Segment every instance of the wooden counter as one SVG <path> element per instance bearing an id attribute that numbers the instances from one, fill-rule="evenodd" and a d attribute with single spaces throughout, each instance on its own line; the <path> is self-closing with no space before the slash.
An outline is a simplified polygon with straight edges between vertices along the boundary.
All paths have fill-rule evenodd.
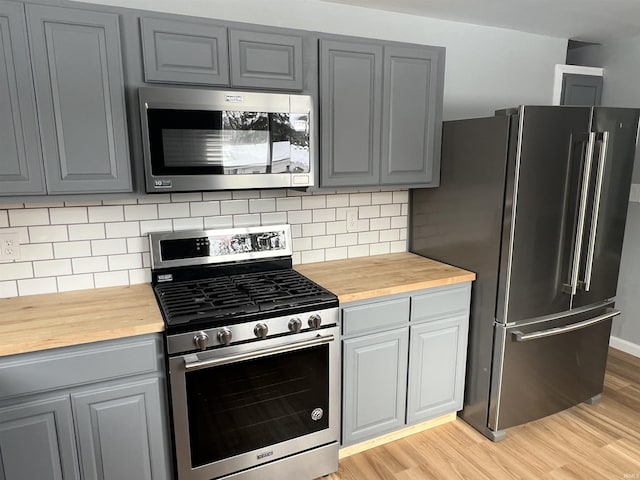
<path id="1" fill-rule="evenodd" d="M 107 288 L 0 299 L 0 355 L 8 355 L 119 338 L 163 331 L 164 323 L 152 290 L 149 284 Z"/>
<path id="2" fill-rule="evenodd" d="M 299 265 L 293 268 L 338 296 L 341 303 L 367 299 L 379 296 L 395 294 L 475 280 L 475 274 L 461 269 L 410 253 L 398 253 Z"/>

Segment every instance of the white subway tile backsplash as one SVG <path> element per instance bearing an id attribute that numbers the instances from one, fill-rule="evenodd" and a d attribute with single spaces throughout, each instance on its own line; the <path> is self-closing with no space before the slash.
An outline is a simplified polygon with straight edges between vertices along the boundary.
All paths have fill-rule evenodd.
<path id="1" fill-rule="evenodd" d="M 378 218 L 380 215 L 380 206 L 376 205 L 371 206 L 363 206 L 359 207 L 359 219 Z"/>
<path id="2" fill-rule="evenodd" d="M 92 274 L 81 274 L 79 275 L 72 275 L 62 276 L 57 278 L 57 283 L 58 291 L 62 292 L 69 291 L 92 289 L 95 288 L 94 282 L 94 278 Z"/>
<path id="3" fill-rule="evenodd" d="M 336 194 L 334 195 L 328 195 L 326 201 L 326 207 L 329 208 L 341 207 L 345 207 L 349 206 L 349 194 Z"/>
<path id="4" fill-rule="evenodd" d="M 20 249 L 21 255 L 20 260 L 24 262 L 28 261 L 43 260 L 53 259 L 54 257 L 52 243 L 43 243 L 41 244 L 31 244 L 21 245 Z"/>
<path id="5" fill-rule="evenodd" d="M 137 203 L 141 205 L 150 204 L 171 203 L 171 195 L 167 193 L 168 194 L 157 194 L 147 195 L 143 197 L 138 198 L 138 200 L 133 202 L 133 204 Z"/>
<path id="6" fill-rule="evenodd" d="M 202 217 L 192 217 L 188 218 L 181 218 L 173 220 L 173 231 L 192 230 L 197 229 L 202 230 L 204 227 L 204 221 Z"/>
<path id="7" fill-rule="evenodd" d="M 0 281 L 14 280 L 28 278 L 33 278 L 33 267 L 31 262 L 15 262 L 13 263 L 6 263 L 0 264 Z"/>
<path id="8" fill-rule="evenodd" d="M 190 192 L 186 193 L 171 193 L 171 202 L 197 202 L 202 201 L 202 192 Z"/>
<path id="9" fill-rule="evenodd" d="M 68 241 L 68 228 L 64 225 L 59 225 L 56 226 L 29 227 L 28 231 L 29 235 L 29 241 L 32 243 L 44 243 L 62 241 Z"/>
<path id="10" fill-rule="evenodd" d="M 260 197 L 263 198 L 275 198 L 286 197 L 287 195 L 287 191 L 283 189 L 266 189 L 260 191 Z"/>
<path id="11" fill-rule="evenodd" d="M 232 196 L 230 191 L 221 191 L 217 192 L 213 191 L 215 192 L 203 192 L 202 197 L 203 201 L 222 200 L 229 200 L 233 197 Z"/>
<path id="12" fill-rule="evenodd" d="M 34 204 L 28 203 L 24 204 L 24 208 L 50 208 L 61 207 L 65 206 L 65 202 L 40 202 L 36 203 L 32 203 Z"/>
<path id="13" fill-rule="evenodd" d="M 113 255 L 108 257 L 109 269 L 110 271 L 118 270 L 122 270 L 137 269 L 142 268 L 142 255 L 139 253 L 131 253 L 133 254 Z"/>
<path id="14" fill-rule="evenodd" d="M 64 275 L 68 275 L 72 273 L 71 260 L 69 259 L 61 259 L 57 260 L 38 261 L 33 262 L 34 272 L 35 277 L 52 277 Z"/>
<path id="15" fill-rule="evenodd" d="M 317 196 L 311 196 L 302 198 L 302 210 L 322 209 L 326 208 L 326 195 L 319 195 Z"/>
<path id="16" fill-rule="evenodd" d="M 40 278 L 24 280 L 18 280 L 18 294 L 21 296 L 51 293 L 57 292 L 57 283 L 55 277 L 50 277 L 46 278 Z"/>
<path id="17" fill-rule="evenodd" d="M 394 241 L 396 242 L 391 242 L 390 253 L 398 253 L 405 252 L 407 249 L 406 241 Z"/>
<path id="18" fill-rule="evenodd" d="M 400 230 L 398 229 L 394 229 L 390 230 L 386 230 L 380 231 L 380 235 L 379 240 L 381 242 L 388 242 L 400 240 Z"/>
<path id="19" fill-rule="evenodd" d="M 18 296 L 18 290 L 16 281 L 2 281 L 0 284 L 0 298 L 9 298 Z"/>
<path id="20" fill-rule="evenodd" d="M 371 193 L 360 193 L 356 194 L 350 194 L 350 206 L 362 206 L 371 205 Z"/>
<path id="21" fill-rule="evenodd" d="M 396 191 L 392 192 L 393 198 L 393 203 L 408 203 L 408 190 L 402 190 L 400 191 Z"/>
<path id="22" fill-rule="evenodd" d="M 290 211 L 286 212 L 287 214 L 288 223 L 293 224 L 297 224 L 308 223 L 312 222 L 312 211 L 306 210 L 298 210 L 296 211 Z"/>
<path id="23" fill-rule="evenodd" d="M 377 231 L 368 231 L 366 232 L 362 232 L 358 233 L 358 244 L 366 244 L 377 243 L 379 240 L 379 232 Z"/>
<path id="24" fill-rule="evenodd" d="M 194 202 L 190 204 L 190 210 L 191 216 L 198 217 L 203 217 L 219 215 L 220 213 L 220 201 L 209 201 L 207 202 Z"/>
<path id="25" fill-rule="evenodd" d="M 311 237 L 319 235 L 326 235 L 326 227 L 324 223 L 311 223 L 309 224 L 305 224 L 302 226 L 303 236 L 306 237 Z"/>
<path id="26" fill-rule="evenodd" d="M 391 204 L 393 201 L 393 197 L 392 192 L 374 192 L 376 193 L 372 193 L 372 203 L 380 205 L 385 204 Z"/>
<path id="27" fill-rule="evenodd" d="M 312 239 L 312 247 L 314 250 L 318 249 L 331 248 L 335 247 L 336 240 L 335 235 L 326 235 L 322 236 L 314 236 Z"/>
<path id="28" fill-rule="evenodd" d="M 9 220 L 9 225 L 12 227 L 26 226 L 47 225 L 50 223 L 49 216 L 49 210 L 45 208 L 36 208 L 32 209 L 8 210 Z"/>
<path id="29" fill-rule="evenodd" d="M 235 191 L 232 191 L 232 198 L 235 199 L 256 199 L 260 198 L 260 192 L 257 190 L 239 190 Z"/>
<path id="30" fill-rule="evenodd" d="M 101 206 L 99 207 L 88 207 L 88 214 L 89 222 L 93 223 L 116 222 L 124 222 L 124 211 L 123 206 Z"/>
<path id="31" fill-rule="evenodd" d="M 158 205 L 158 219 L 175 218 L 182 218 L 190 216 L 190 210 L 189 203 L 171 203 L 167 204 L 162 204 Z"/>
<path id="32" fill-rule="evenodd" d="M 391 228 L 406 228 L 407 226 L 407 217 L 405 216 L 401 216 L 397 217 L 392 217 L 391 220 Z"/>
<path id="33" fill-rule="evenodd" d="M 286 195 L 290 197 L 301 197 L 313 195 L 311 193 L 303 191 L 290 189 L 286 191 Z"/>
<path id="34" fill-rule="evenodd" d="M 359 245 L 355 246 L 349 246 L 348 249 L 348 258 L 354 258 L 366 256 L 369 256 L 369 245 Z"/>
<path id="35" fill-rule="evenodd" d="M 125 239 L 108 239 L 106 240 L 95 240 L 91 242 L 93 255 L 97 256 L 123 254 L 127 253 L 127 244 Z"/>
<path id="36" fill-rule="evenodd" d="M 2 208 L 5 209 L 9 210 L 14 209 L 21 209 L 25 208 L 25 204 L 23 203 L 2 203 Z M 41 208 L 40 205 L 35 204 L 34 207 Z"/>
<path id="37" fill-rule="evenodd" d="M 329 222 L 326 223 L 326 233 L 329 234 L 338 234 L 347 233 L 347 230 L 346 221 L 342 220 L 341 221 Z"/>
<path id="38" fill-rule="evenodd" d="M 216 216 L 214 217 L 205 217 L 204 219 L 205 229 L 216 229 L 233 228 L 233 216 Z"/>
<path id="39" fill-rule="evenodd" d="M 62 242 L 53 244 L 54 251 L 56 259 L 66 258 L 89 257 L 92 255 L 91 245 L 90 241 L 74 241 L 70 242 Z"/>
<path id="40" fill-rule="evenodd" d="M 98 201 L 92 201 L 85 200 L 81 201 L 68 201 L 64 202 L 64 206 L 67 207 L 81 207 L 98 206 L 102 205 L 102 201 L 96 200 Z"/>
<path id="41" fill-rule="evenodd" d="M 272 225 L 287 224 L 287 212 L 272 212 L 268 213 L 261 213 L 261 225 Z"/>
<path id="42" fill-rule="evenodd" d="M 114 223 L 105 223 L 106 237 L 109 238 L 118 238 L 135 237 L 140 235 L 140 222 L 118 222 Z"/>
<path id="43" fill-rule="evenodd" d="M 296 225 L 290 225 L 292 238 L 301 238 L 302 236 L 302 225 L 298 224 Z"/>
<path id="44" fill-rule="evenodd" d="M 76 240 L 88 240 L 105 239 L 105 224 L 77 224 L 68 226 L 69 234 L 69 240 L 75 241 Z"/>
<path id="45" fill-rule="evenodd" d="M 310 250 L 306 251 L 301 251 L 301 259 L 302 263 L 306 263 L 323 262 L 325 259 L 324 250 Z"/>
<path id="46" fill-rule="evenodd" d="M 249 209 L 250 213 L 257 213 L 274 212 L 276 209 L 276 204 L 275 199 L 261 199 L 249 199 Z"/>
<path id="47" fill-rule="evenodd" d="M 310 238 L 293 238 L 293 249 L 294 251 L 298 251 L 311 250 L 312 248 L 312 239 Z"/>
<path id="48" fill-rule="evenodd" d="M 407 203 L 403 203 L 402 205 L 401 203 L 401 215 L 408 215 L 408 205 Z"/>
<path id="49" fill-rule="evenodd" d="M 248 214 L 244 215 L 233 215 L 233 223 L 234 227 L 246 227 L 255 226 L 260 224 L 260 214 Z"/>
<path id="50" fill-rule="evenodd" d="M 102 201 L 102 205 L 109 206 L 109 205 L 113 206 L 122 205 L 133 205 L 139 202 L 134 198 L 129 198 L 127 199 L 105 200 Z"/>
<path id="51" fill-rule="evenodd" d="M 124 206 L 124 213 L 126 221 L 144 220 L 153 220 L 158 218 L 158 206 L 155 204 L 150 204 L 146 205 L 128 205 Z"/>
<path id="52" fill-rule="evenodd" d="M 95 286 L 96 288 L 113 287 L 111 286 L 129 285 L 129 275 L 127 270 L 123 270 L 120 271 L 97 273 L 94 274 Z"/>
<path id="53" fill-rule="evenodd" d="M 151 259 L 149 251 L 144 253 L 142 253 L 142 256 L 143 268 L 147 268 L 151 266 Z"/>
<path id="54" fill-rule="evenodd" d="M 276 211 L 284 211 L 301 210 L 302 206 L 301 198 L 291 197 L 285 198 L 276 198 Z"/>
<path id="55" fill-rule="evenodd" d="M 401 228 L 400 231 L 400 240 L 406 240 L 407 238 L 407 228 Z"/>
<path id="56" fill-rule="evenodd" d="M 358 233 L 347 233 L 345 234 L 336 235 L 336 247 L 357 245 L 358 241 Z"/>
<path id="57" fill-rule="evenodd" d="M 140 224 L 140 235 L 146 235 L 153 232 L 161 232 L 172 231 L 173 224 L 170 219 L 165 219 L 161 220 L 141 221 Z"/>
<path id="58" fill-rule="evenodd" d="M 370 226 L 371 230 L 385 230 L 390 228 L 390 218 L 388 217 L 380 217 L 378 218 L 371 218 L 370 221 Z"/>
<path id="59" fill-rule="evenodd" d="M 8 211 L 6 210 L 0 210 L 0 228 L 4 228 L 9 226 L 9 222 Z"/>
<path id="60" fill-rule="evenodd" d="M 222 216 L 223 215 L 245 214 L 249 212 L 248 200 L 228 200 L 220 202 L 221 212 Z"/>
<path id="61" fill-rule="evenodd" d="M 127 238 L 127 249 L 128 253 L 136 253 L 147 252 L 150 250 L 149 237 L 145 236 L 146 237 L 139 237 Z"/>
<path id="62" fill-rule="evenodd" d="M 370 223 L 369 219 L 364 219 L 362 220 L 357 220 L 356 223 L 355 232 L 362 232 L 369 231 L 370 229 Z"/>
<path id="63" fill-rule="evenodd" d="M 72 259 L 72 269 L 75 274 L 89 273 L 107 271 L 108 269 L 108 258 L 105 256 L 96 256 L 92 257 L 76 258 Z"/>
<path id="64" fill-rule="evenodd" d="M 301 252 L 293 252 L 292 257 L 292 261 L 293 265 L 297 265 L 301 263 Z"/>
<path id="65" fill-rule="evenodd" d="M 143 268 L 141 269 L 135 269 L 129 271 L 129 282 L 131 285 L 145 283 L 151 283 L 151 268 Z"/>
<path id="66" fill-rule="evenodd" d="M 370 251 L 369 253 L 371 256 L 376 255 L 386 254 L 390 253 L 390 243 L 377 243 L 369 245 Z"/>
<path id="67" fill-rule="evenodd" d="M 336 220 L 336 209 L 332 208 L 330 209 L 318 209 L 312 210 L 313 214 L 312 219 L 313 222 L 332 222 Z"/>
<path id="68" fill-rule="evenodd" d="M 64 208 L 53 208 L 49 209 L 50 224 L 72 224 L 87 223 L 87 207 L 66 207 Z"/>
<path id="69" fill-rule="evenodd" d="M 344 259 L 348 258 L 348 247 L 337 247 L 335 248 L 329 248 L 325 249 L 325 261 L 337 260 Z"/>
<path id="70" fill-rule="evenodd" d="M 389 205 L 382 205 L 380 209 L 380 216 L 382 217 L 386 217 L 399 216 L 401 213 L 401 205 L 399 204 L 393 204 Z"/>

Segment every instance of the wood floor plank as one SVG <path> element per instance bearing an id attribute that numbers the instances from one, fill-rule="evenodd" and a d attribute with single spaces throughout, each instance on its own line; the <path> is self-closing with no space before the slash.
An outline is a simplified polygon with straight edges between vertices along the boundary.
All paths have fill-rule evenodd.
<path id="1" fill-rule="evenodd" d="M 497 443 L 491 442 L 460 419 L 343 459 L 337 472 L 325 478 L 329 480 L 433 480 L 463 479 L 476 480 L 615 480 L 629 478 L 640 478 L 640 359 L 610 348 L 603 400 L 597 405 L 582 404 L 555 415 L 508 430 L 506 440 Z"/>

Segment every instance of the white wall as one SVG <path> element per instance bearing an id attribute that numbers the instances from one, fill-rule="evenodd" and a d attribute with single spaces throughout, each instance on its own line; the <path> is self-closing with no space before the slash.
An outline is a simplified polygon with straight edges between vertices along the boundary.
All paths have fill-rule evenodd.
<path id="1" fill-rule="evenodd" d="M 510 107 L 525 103 L 532 104 L 550 104 L 552 99 L 554 65 L 565 63 L 567 40 L 496 28 L 486 27 L 350 6 L 327 3 L 315 0 L 90 0 L 88 2 L 214 18 L 226 20 L 270 25 L 307 30 L 425 44 L 446 47 L 446 70 L 444 96 L 444 118 L 448 119 L 492 115 L 495 109 Z"/>

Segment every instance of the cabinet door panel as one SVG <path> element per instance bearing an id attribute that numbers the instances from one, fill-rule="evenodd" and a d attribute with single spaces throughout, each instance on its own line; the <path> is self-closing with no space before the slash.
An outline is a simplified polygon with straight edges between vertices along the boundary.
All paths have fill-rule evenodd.
<path id="1" fill-rule="evenodd" d="M 391 331 L 343 341 L 343 434 L 342 439 L 343 445 L 349 445 L 396 429 L 404 425 L 405 411 L 408 334 L 408 327 Z"/>
<path id="2" fill-rule="evenodd" d="M 166 82 L 211 85 L 229 85 L 229 79 L 227 29 L 223 27 L 201 23 L 149 18 L 141 18 L 141 25 L 145 78 L 146 82 Z"/>
<path id="3" fill-rule="evenodd" d="M 382 82 L 382 47 L 377 45 L 361 44 L 321 40 L 320 47 L 320 102 L 321 124 L 321 186 L 378 185 L 380 177 L 380 126 Z"/>
<path id="4" fill-rule="evenodd" d="M 0 409 L 0 480 L 66 480 L 79 479 L 73 434 L 73 427 L 70 403 L 68 396 L 54 398 L 11 406 Z"/>
<path id="5" fill-rule="evenodd" d="M 425 420 L 461 409 L 463 398 L 468 321 L 468 316 L 457 316 L 444 320 L 431 322 L 411 327 L 407 413 L 407 423 L 414 423 Z"/>
<path id="6" fill-rule="evenodd" d="M 385 47 L 384 58 L 384 83 L 383 102 L 381 183 L 386 185 L 409 184 L 427 184 L 437 186 L 439 178 L 439 135 L 441 120 L 441 107 L 442 90 L 440 57 L 443 53 L 439 49 L 403 47 Z"/>
<path id="7" fill-rule="evenodd" d="M 0 163 L 0 195 L 33 194 L 45 193 L 36 111 L 35 100 L 28 48 L 24 6 L 19 3 L 0 1 L 0 145 L 2 149 L 2 159 Z"/>
<path id="8" fill-rule="evenodd" d="M 73 410 L 76 420 L 83 477 L 110 480 L 134 479 L 139 480 L 157 480 L 166 479 L 167 471 L 164 459 L 165 446 L 162 425 L 159 382 L 156 378 L 72 395 Z"/>
<path id="9" fill-rule="evenodd" d="M 112 14 L 28 4 L 27 11 L 34 74 L 48 189 L 49 193 L 122 192 L 131 190 L 130 170 L 124 101 L 124 89 L 118 17 Z"/>
<path id="10" fill-rule="evenodd" d="M 298 36 L 231 30 L 230 35 L 231 69 L 231 82 L 233 86 L 296 90 L 302 90 L 303 86 L 302 75 L 302 38 Z"/>

